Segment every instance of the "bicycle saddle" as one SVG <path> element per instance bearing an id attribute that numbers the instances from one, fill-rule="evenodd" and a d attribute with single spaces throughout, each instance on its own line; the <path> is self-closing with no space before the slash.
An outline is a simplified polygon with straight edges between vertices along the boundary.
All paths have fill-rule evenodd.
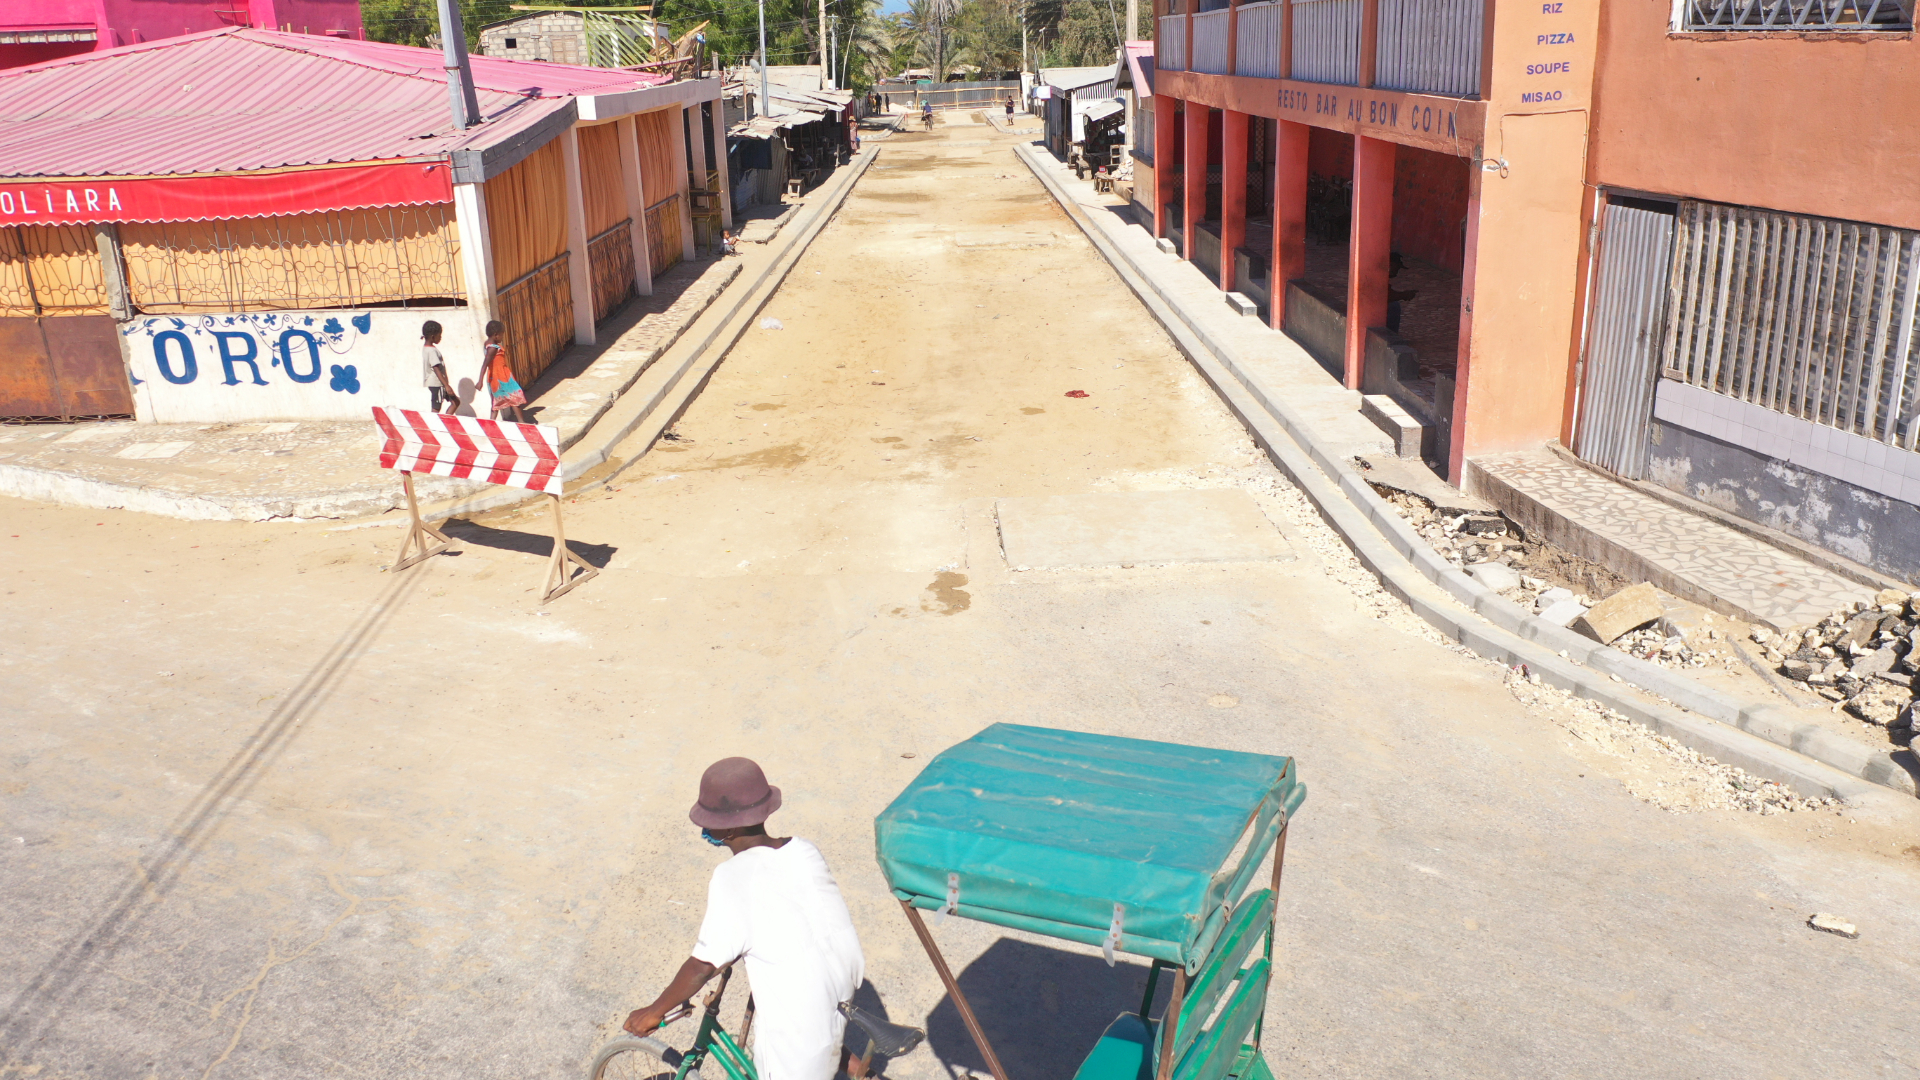
<path id="1" fill-rule="evenodd" d="M 897 1058 L 910 1052 L 924 1040 L 925 1032 L 917 1028 L 890 1023 L 850 1003 L 840 1003 L 839 1010 L 851 1023 L 865 1033 L 872 1042 L 875 1053 L 888 1058 Z"/>

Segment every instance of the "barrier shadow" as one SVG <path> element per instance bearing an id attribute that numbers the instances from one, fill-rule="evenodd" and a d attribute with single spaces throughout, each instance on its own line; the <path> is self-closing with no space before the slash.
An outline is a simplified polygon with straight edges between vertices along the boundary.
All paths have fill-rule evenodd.
<path id="1" fill-rule="evenodd" d="M 553 537 L 547 534 L 496 528 L 454 516 L 439 525 L 442 532 L 452 539 L 473 545 L 546 557 L 550 557 L 553 551 Z M 615 545 L 587 544 L 569 538 L 568 549 L 597 569 L 605 569 L 618 549 Z"/>
<path id="2" fill-rule="evenodd" d="M 1150 967 L 1145 962 L 1116 958 L 1115 968 L 1108 968 L 1103 957 L 1002 937 L 955 977 L 1007 1073 L 1023 1080 L 1069 1080 L 1117 1014 L 1138 1010 Z M 928 1017 L 928 1044 L 951 1076 L 959 1078 L 970 1072 L 983 1077 L 991 1076 L 950 995 L 945 996 Z M 1173 980 L 1163 976 L 1156 998 L 1163 1003 Z"/>

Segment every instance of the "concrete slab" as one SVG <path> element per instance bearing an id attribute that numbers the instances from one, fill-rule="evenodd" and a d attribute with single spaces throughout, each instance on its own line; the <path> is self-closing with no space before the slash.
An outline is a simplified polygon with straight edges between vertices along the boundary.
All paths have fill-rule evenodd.
<path id="1" fill-rule="evenodd" d="M 1271 560 L 1289 556 L 1289 546 L 1245 491 L 1238 488 L 1100 493 L 997 500 L 1003 550 L 1011 567 L 1050 568 L 1113 566 L 1158 563 Z"/>

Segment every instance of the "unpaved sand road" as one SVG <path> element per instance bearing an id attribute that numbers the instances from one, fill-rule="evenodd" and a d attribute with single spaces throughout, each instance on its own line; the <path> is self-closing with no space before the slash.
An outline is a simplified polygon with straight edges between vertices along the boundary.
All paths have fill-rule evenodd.
<path id="1" fill-rule="evenodd" d="M 543 611 L 533 604 L 545 514 L 503 514 L 456 526 L 463 554 L 384 576 L 397 529 L 190 523 L 0 502 L 0 658 L 8 709 L 0 800 L 0 1075 L 144 1077 L 566 1077 L 685 954 L 714 855 L 683 817 L 701 767 L 730 752 L 756 755 L 787 793 L 776 827 L 818 840 L 837 870 L 865 940 L 873 986 L 895 1018 L 931 1021 L 931 1047 L 890 1068 L 905 1080 L 979 1065 L 872 863 L 870 819 L 932 753 L 998 719 L 1295 754 L 1312 792 L 1291 838 L 1268 1048 L 1276 1070 L 1295 1076 L 1880 1076 L 1910 1072 L 1916 946 L 1913 816 L 1669 814 L 1628 793 L 1665 775 L 1625 742 L 1609 757 L 1514 700 L 1497 670 L 1446 647 L 1357 581 L 1353 567 L 988 128 L 958 124 L 896 139 L 766 312 L 786 329 L 751 331 L 665 444 L 615 486 L 567 506 L 570 536 L 608 571 Z M 1292 560 L 1017 573 L 1000 561 L 992 498 L 1205 486 L 1247 486 L 1286 536 Z M 938 931 L 1019 1080 L 1064 1080 L 1110 1016 L 1131 1005 L 1142 970 L 955 920 Z M 1864 937 L 1848 942 L 1802 926 L 1815 909 L 1852 917 Z"/>

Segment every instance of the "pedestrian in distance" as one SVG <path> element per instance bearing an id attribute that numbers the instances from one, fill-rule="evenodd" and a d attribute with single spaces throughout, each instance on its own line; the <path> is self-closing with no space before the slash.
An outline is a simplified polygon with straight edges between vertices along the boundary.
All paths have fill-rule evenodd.
<path id="1" fill-rule="evenodd" d="M 721 251 L 723 256 L 731 256 L 738 255 L 738 238 L 729 230 L 723 229 L 721 241 Z"/>
<path id="2" fill-rule="evenodd" d="M 769 784 L 759 764 L 741 756 L 714 762 L 701 777 L 698 799 L 688 814 L 706 842 L 731 853 L 712 873 L 704 916 L 693 951 L 656 1001 L 629 1014 L 624 1029 L 639 1037 L 656 1030 L 675 1007 L 686 1002 L 724 966 L 744 959 L 756 1009 L 752 1055 L 756 1073 L 766 1080 L 831 1080 L 842 1066 L 845 1018 L 837 1006 L 849 1001 L 864 977 L 864 958 L 845 901 L 817 846 L 802 837 L 769 837 L 764 821 L 781 806 L 781 790 Z"/>
<path id="3" fill-rule="evenodd" d="M 429 320 L 422 325 L 422 337 L 423 383 L 430 392 L 430 411 L 441 413 L 443 403 L 447 413 L 452 414 L 459 406 L 459 397 L 449 382 L 439 345 L 444 330 L 437 321 Z"/>
<path id="4" fill-rule="evenodd" d="M 519 423 L 528 423 L 524 410 L 526 402 L 524 391 L 513 375 L 504 343 L 505 326 L 500 320 L 492 320 L 487 323 L 482 378 L 490 393 L 494 419 L 507 419 Z"/>
<path id="5" fill-rule="evenodd" d="M 1014 98 L 1009 94 L 1004 97 L 1005 115 L 1010 119 L 1014 113 Z"/>
<path id="6" fill-rule="evenodd" d="M 930 99 L 923 100 L 922 117 L 925 130 L 931 131 L 933 124 L 933 107 Z"/>

